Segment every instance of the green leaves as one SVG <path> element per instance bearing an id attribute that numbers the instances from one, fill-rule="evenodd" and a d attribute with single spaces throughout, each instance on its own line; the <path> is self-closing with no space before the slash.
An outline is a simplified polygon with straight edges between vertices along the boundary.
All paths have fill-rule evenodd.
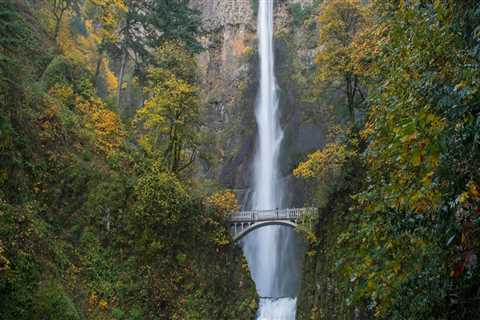
<path id="1" fill-rule="evenodd" d="M 335 226 L 342 231 L 327 235 L 336 239 L 335 250 L 320 242 L 319 248 L 328 252 L 336 259 L 336 267 L 326 265 L 319 253 L 316 257 L 327 275 L 336 270 L 335 284 L 354 306 L 366 305 L 373 317 L 381 319 L 470 319 L 479 312 L 477 301 L 479 272 L 473 271 L 478 253 L 478 220 L 480 193 L 478 119 L 480 100 L 478 85 L 480 79 L 479 58 L 471 53 L 478 44 L 473 39 L 478 23 L 478 4 L 446 1 L 371 1 L 369 7 L 371 16 L 366 18 L 377 22 L 366 30 L 369 38 L 348 55 L 367 62 L 354 71 L 368 83 L 368 118 L 361 133 L 357 159 L 365 168 L 366 177 L 352 190 L 341 190 L 349 185 L 345 182 L 329 196 L 327 208 L 336 214 L 329 226 L 325 231 L 319 224 L 316 236 L 321 239 L 322 234 Z M 318 175 L 324 169 L 321 153 L 315 153 L 296 170 L 306 177 Z M 337 56 L 326 50 L 317 62 L 329 65 L 323 71 L 335 68 Z M 322 18 L 330 23 L 324 32 L 338 28 L 342 21 L 334 21 L 333 16 Z M 351 163 L 346 161 L 341 169 L 347 173 Z M 347 145 L 353 138 L 339 137 Z M 355 203 L 349 206 L 350 196 Z M 340 58 L 345 51 L 338 51 Z M 325 2 L 332 5 L 338 1 Z"/>
<path id="2" fill-rule="evenodd" d="M 187 171 L 197 155 L 200 105 L 194 52 L 198 52 L 198 16 L 185 1 L 129 1 L 115 0 L 18 2 L 7 0 L 0 4 L 0 318 L 7 319 L 187 319 L 197 315 L 199 319 L 251 319 L 255 311 L 249 307 L 255 296 L 254 285 L 242 266 L 241 253 L 231 246 L 220 208 L 205 207 L 199 194 L 206 194 Z M 122 124 L 111 99 L 117 80 L 109 66 L 116 65 L 116 45 L 135 54 L 135 69 L 141 71 L 140 83 L 131 84 L 137 92 L 146 87 L 146 102 L 139 114 L 140 129 L 135 132 Z M 47 31 L 55 28 L 56 21 L 59 42 L 54 43 Z M 149 139 L 152 147 L 147 153 L 140 145 Z M 80 4 L 75 13 L 69 5 Z M 134 69 L 124 60 L 126 71 Z M 137 104 L 133 102 L 128 107 L 133 110 Z M 186 300 L 195 300 L 188 308 Z M 197 294 L 207 293 L 207 300 Z"/>
<path id="3" fill-rule="evenodd" d="M 140 141 L 145 150 L 151 154 L 157 153 L 162 155 L 166 169 L 177 174 L 191 166 L 197 155 L 198 141 L 198 131 L 200 127 L 200 110 L 199 89 L 195 84 L 195 67 L 194 58 L 180 42 L 167 42 L 157 50 L 156 58 L 159 67 L 150 68 L 148 77 L 151 85 L 144 90 L 151 95 L 142 108 L 137 111 L 135 122 L 139 130 L 145 129 Z"/>

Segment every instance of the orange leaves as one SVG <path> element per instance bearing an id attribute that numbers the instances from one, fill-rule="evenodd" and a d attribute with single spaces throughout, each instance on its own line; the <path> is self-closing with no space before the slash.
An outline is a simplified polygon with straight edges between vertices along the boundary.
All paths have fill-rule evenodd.
<path id="1" fill-rule="evenodd" d="M 477 201 L 480 200 L 480 191 L 478 186 L 475 182 L 471 181 L 470 180 L 468 184 L 467 185 L 469 197 Z"/>
<path id="2" fill-rule="evenodd" d="M 85 115 L 87 121 L 86 125 L 92 128 L 95 136 L 95 140 L 99 147 L 101 149 L 106 152 L 112 151 L 120 146 L 123 142 L 125 135 L 121 126 L 121 124 L 117 114 L 107 109 L 105 105 L 99 100 L 91 99 L 93 100 L 84 100 L 81 98 L 77 98 L 76 105 L 79 110 Z"/>
<path id="3" fill-rule="evenodd" d="M 103 298 L 100 298 L 97 294 L 95 291 L 91 292 L 88 298 L 88 311 L 92 313 L 96 313 L 95 311 L 99 309 L 102 311 L 107 311 L 109 308 L 109 302 Z"/>
<path id="4" fill-rule="evenodd" d="M 105 78 L 105 82 L 110 93 L 116 92 L 118 85 L 118 80 L 114 73 L 112 72 L 106 63 L 102 63 L 102 65 L 101 69 L 103 72 Z"/>
<path id="5" fill-rule="evenodd" d="M 223 191 L 219 191 L 214 193 L 205 199 L 205 205 L 215 210 L 220 216 L 222 220 L 224 216 L 230 213 L 235 212 L 240 210 L 240 205 L 234 192 L 228 190 Z M 218 218 L 214 218 L 210 216 L 206 219 L 210 224 L 214 225 L 217 230 L 213 232 L 210 236 L 213 240 L 218 246 L 224 246 L 230 244 L 231 239 L 230 238 L 223 228 L 219 229 L 218 227 L 221 226 L 218 222 Z"/>
<path id="6" fill-rule="evenodd" d="M 103 108 L 99 107 L 96 111 L 92 113 L 91 118 L 93 122 L 95 127 L 95 131 L 98 141 L 103 149 L 108 152 L 118 148 L 123 142 L 123 138 L 126 136 L 121 127 L 120 121 L 117 114 L 107 109 L 103 105 Z"/>
<path id="7" fill-rule="evenodd" d="M 49 91 L 50 96 L 57 102 L 53 102 L 49 113 L 55 115 L 60 112 L 59 108 L 73 108 L 78 114 L 83 116 L 84 124 L 77 123 L 78 126 L 84 126 L 92 130 L 95 141 L 102 151 L 109 152 L 119 147 L 123 142 L 125 134 L 121 126 L 120 120 L 117 114 L 109 109 L 100 99 L 92 97 L 87 99 L 74 93 L 72 88 L 67 85 L 56 84 Z"/>
<path id="8" fill-rule="evenodd" d="M 88 302 L 90 306 L 95 306 L 98 302 L 98 297 L 96 293 L 94 292 L 92 292 L 89 296 Z"/>
<path id="9" fill-rule="evenodd" d="M 311 178 L 315 176 L 315 170 L 320 164 L 324 158 L 323 154 L 319 151 L 316 151 L 308 155 L 308 159 L 305 161 L 301 163 L 295 168 L 293 172 L 294 176 L 307 178 Z"/>

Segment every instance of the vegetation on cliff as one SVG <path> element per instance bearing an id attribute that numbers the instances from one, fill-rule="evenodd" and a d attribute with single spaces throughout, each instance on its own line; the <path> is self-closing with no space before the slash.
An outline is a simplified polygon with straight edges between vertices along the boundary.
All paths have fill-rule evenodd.
<path id="1" fill-rule="evenodd" d="M 255 308 L 255 291 L 240 251 L 233 248 L 222 222 L 226 212 L 239 209 L 235 195 L 198 176 L 198 159 L 207 159 L 204 127 L 195 54 L 201 51 L 199 17 L 186 1 L 86 0 L 5 0 L 0 2 L 0 319 L 252 319 Z M 287 5 L 292 30 L 281 29 L 276 42 L 280 62 L 278 76 L 285 120 L 304 117 L 285 129 L 286 168 L 303 156 L 290 137 L 309 121 L 321 119 L 329 130 L 324 148 L 305 156 L 292 173 L 308 185 L 307 205 L 321 207 L 321 216 L 314 233 L 306 232 L 309 241 L 297 316 L 301 319 L 475 319 L 479 311 L 480 135 L 480 7 L 476 1 L 393 1 L 327 0 Z M 232 134 L 252 135 L 255 92 L 255 72 L 252 67 L 241 118 L 230 122 Z M 315 71 L 305 61 L 315 52 Z M 254 66 L 256 55 L 250 54 L 248 59 Z M 318 44 L 309 44 L 318 33 Z M 250 0 L 254 9 L 259 1 Z"/>
<path id="2" fill-rule="evenodd" d="M 318 190 L 310 201 L 323 207 L 323 218 L 317 229 L 317 238 L 311 245 L 315 255 L 307 259 L 299 312 L 300 319 L 347 319 L 364 317 L 383 319 L 474 319 L 479 311 L 479 275 L 478 260 L 480 196 L 479 158 L 480 108 L 479 82 L 480 78 L 480 7 L 476 1 L 384 1 L 326 0 L 319 11 L 320 45 L 324 46 L 317 57 L 318 71 L 318 92 L 328 100 L 335 94 L 334 118 L 343 120 L 342 127 L 323 150 L 311 154 L 294 172 Z"/>
<path id="3" fill-rule="evenodd" d="M 198 18 L 185 1 L 153 1 L 92 0 L 84 1 L 48 0 L 37 1 L 7 0 L 0 2 L 0 319 L 251 319 L 255 309 L 255 290 L 240 252 L 232 247 L 223 224 L 225 213 L 236 208 L 236 201 L 231 193 L 223 193 L 213 184 L 194 177 L 199 141 L 200 107 L 193 54 L 201 49 L 197 42 Z"/>

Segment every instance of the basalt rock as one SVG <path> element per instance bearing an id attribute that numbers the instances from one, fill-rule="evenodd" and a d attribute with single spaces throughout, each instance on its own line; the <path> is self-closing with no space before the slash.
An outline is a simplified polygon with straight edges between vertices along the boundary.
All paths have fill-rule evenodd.
<path id="1" fill-rule="evenodd" d="M 208 145 L 203 151 L 211 156 L 205 158 L 202 162 L 205 176 L 219 180 L 222 185 L 234 189 L 247 189 L 251 183 L 253 156 L 256 144 L 256 126 L 254 113 L 258 88 L 258 61 L 256 31 L 256 10 L 257 0 L 192 0 L 191 5 L 201 13 L 203 35 L 201 41 L 206 49 L 197 56 L 202 82 L 202 99 L 207 107 L 204 117 L 205 129 Z M 312 85 L 311 78 L 315 53 L 318 51 L 315 17 L 310 15 L 299 25 L 299 17 L 294 16 L 293 6 L 313 6 L 316 0 L 277 0 L 275 10 L 274 30 L 276 76 L 279 86 L 279 103 L 284 136 L 280 168 L 283 176 L 289 177 L 293 169 L 306 153 L 319 148 L 324 145 L 324 129 L 321 121 L 313 121 L 306 116 L 308 109 L 313 107 L 307 100 L 308 92 Z M 295 204 L 300 205 L 303 200 L 301 196 L 292 196 L 302 194 L 301 183 L 290 177 L 285 179 L 289 192 L 286 205 Z"/>

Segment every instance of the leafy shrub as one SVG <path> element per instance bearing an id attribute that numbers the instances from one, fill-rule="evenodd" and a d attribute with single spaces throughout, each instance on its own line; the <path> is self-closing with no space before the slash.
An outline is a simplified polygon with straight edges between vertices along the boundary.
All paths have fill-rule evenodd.
<path id="1" fill-rule="evenodd" d="M 95 94 L 95 89 L 92 80 L 92 76 L 81 61 L 72 60 L 62 55 L 56 55 L 48 65 L 43 73 L 41 81 L 44 88 L 48 90 L 55 85 L 71 85 L 76 93 L 86 96 L 91 96 Z"/>
<path id="2" fill-rule="evenodd" d="M 305 20 L 313 15 L 314 13 L 315 8 L 313 4 L 305 4 L 297 3 L 293 3 L 289 5 L 289 11 L 292 17 L 292 21 L 294 26 L 300 26 L 304 24 Z"/>
<path id="3" fill-rule="evenodd" d="M 35 296 L 32 318 L 30 319 L 35 320 L 80 320 L 81 318 L 73 302 L 64 291 L 61 287 L 54 283 L 49 283 L 42 287 L 41 285 Z"/>

